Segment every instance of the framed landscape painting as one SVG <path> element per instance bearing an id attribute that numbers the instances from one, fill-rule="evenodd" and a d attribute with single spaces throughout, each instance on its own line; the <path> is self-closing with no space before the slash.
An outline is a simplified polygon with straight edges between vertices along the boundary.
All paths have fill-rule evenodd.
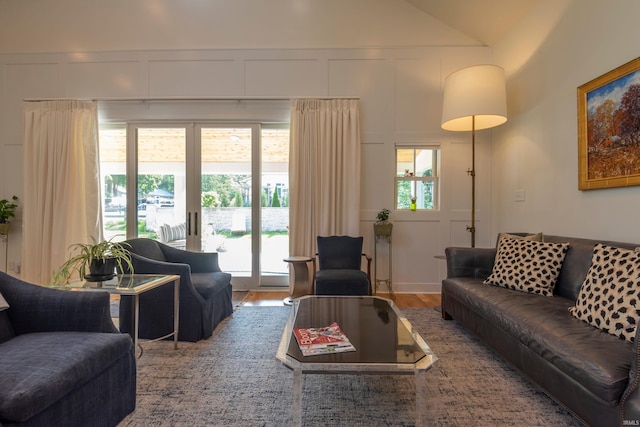
<path id="1" fill-rule="evenodd" d="M 640 57 L 578 87 L 578 154 L 579 190 L 585 190 L 640 185 Z"/>

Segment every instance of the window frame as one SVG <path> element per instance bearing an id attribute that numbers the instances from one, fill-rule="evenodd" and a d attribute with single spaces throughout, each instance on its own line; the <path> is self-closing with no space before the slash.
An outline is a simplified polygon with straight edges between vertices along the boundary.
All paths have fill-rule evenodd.
<path id="1" fill-rule="evenodd" d="M 396 143 L 394 147 L 395 166 L 394 171 L 394 206 L 396 211 L 409 211 L 412 209 L 399 206 L 399 199 L 398 188 L 400 182 L 411 182 L 412 194 L 416 194 L 418 182 L 429 183 L 433 183 L 432 208 L 423 208 L 417 207 L 416 210 L 426 212 L 434 212 L 440 210 L 440 179 L 441 145 L 436 143 Z M 416 171 L 416 150 L 432 150 L 432 176 L 418 176 L 414 173 L 408 176 L 400 176 L 399 173 L 401 163 L 399 160 L 399 150 L 414 150 L 413 155 L 413 164 L 411 170 Z"/>

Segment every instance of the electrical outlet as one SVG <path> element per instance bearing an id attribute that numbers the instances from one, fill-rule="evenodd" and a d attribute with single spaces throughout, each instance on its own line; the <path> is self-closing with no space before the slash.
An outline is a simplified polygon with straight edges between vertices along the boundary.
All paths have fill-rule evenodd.
<path id="1" fill-rule="evenodd" d="M 525 200 L 525 190 L 516 190 L 514 194 L 514 201 L 519 202 L 524 202 Z"/>

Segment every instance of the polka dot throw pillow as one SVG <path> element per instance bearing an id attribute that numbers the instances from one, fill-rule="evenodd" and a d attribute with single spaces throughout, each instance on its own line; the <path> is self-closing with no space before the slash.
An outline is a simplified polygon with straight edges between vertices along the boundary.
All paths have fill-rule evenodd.
<path id="1" fill-rule="evenodd" d="M 548 296 L 553 296 L 553 290 L 569 246 L 569 243 L 553 243 L 505 238 L 500 241 L 491 275 L 483 282 L 486 284 L 505 287 L 510 289 Z"/>
<path id="2" fill-rule="evenodd" d="M 636 251 L 598 244 L 594 248 L 591 265 L 579 293 L 575 306 L 568 309 L 573 316 L 617 337 L 633 342 L 635 337 L 637 323 L 640 316 L 640 253 Z"/>

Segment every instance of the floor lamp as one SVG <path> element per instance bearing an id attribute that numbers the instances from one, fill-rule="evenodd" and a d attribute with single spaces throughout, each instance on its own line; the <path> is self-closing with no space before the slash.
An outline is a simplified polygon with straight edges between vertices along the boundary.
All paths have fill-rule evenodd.
<path id="1" fill-rule="evenodd" d="M 471 232 L 471 247 L 475 247 L 475 139 L 475 131 L 491 128 L 507 122 L 506 100 L 505 73 L 501 67 L 494 65 L 476 65 L 459 70 L 449 75 L 445 82 L 441 127 L 446 130 L 453 131 L 472 131 L 472 165 L 468 173 L 472 179 L 471 225 L 466 228 Z"/>

